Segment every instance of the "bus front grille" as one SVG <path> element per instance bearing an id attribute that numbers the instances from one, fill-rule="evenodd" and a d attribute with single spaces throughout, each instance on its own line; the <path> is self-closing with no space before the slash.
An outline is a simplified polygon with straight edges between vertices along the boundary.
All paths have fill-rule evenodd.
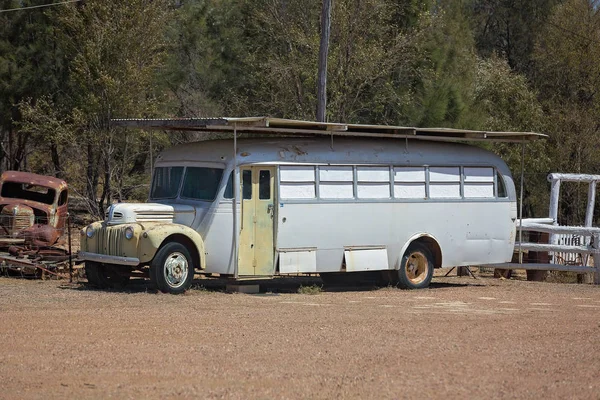
<path id="1" fill-rule="evenodd" d="M 110 255 L 118 256 L 122 255 L 122 245 L 124 237 L 123 229 L 119 227 L 103 227 L 97 231 L 98 251 L 103 254 Z"/>

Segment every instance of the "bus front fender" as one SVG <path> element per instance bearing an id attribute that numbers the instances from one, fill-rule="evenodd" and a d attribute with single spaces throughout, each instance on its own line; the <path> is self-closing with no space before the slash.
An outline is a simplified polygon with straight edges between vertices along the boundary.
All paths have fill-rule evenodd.
<path id="1" fill-rule="evenodd" d="M 178 242 L 187 247 L 195 260 L 195 264 L 199 264 L 198 267 L 205 268 L 206 264 L 206 257 L 204 241 L 199 233 L 187 226 L 178 224 L 159 224 L 151 227 L 143 232 L 140 239 L 139 252 L 139 258 L 141 263 L 148 263 L 153 259 L 159 249 L 165 244 L 169 242 Z"/>

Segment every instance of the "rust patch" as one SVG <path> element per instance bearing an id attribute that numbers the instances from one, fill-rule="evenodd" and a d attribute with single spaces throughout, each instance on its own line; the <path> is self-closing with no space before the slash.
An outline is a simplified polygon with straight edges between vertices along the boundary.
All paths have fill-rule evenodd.
<path id="1" fill-rule="evenodd" d="M 64 229 L 68 211 L 67 206 L 68 196 L 67 192 L 68 188 L 65 181 L 57 178 L 19 171 L 6 171 L 0 177 L 0 235 L 2 239 L 2 244 L 12 242 L 23 242 L 27 245 L 42 246 L 51 246 L 56 244 Z"/>

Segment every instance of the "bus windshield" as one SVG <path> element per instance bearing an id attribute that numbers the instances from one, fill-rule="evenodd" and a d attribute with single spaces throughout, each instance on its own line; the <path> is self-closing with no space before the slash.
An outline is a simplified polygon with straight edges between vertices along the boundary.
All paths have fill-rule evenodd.
<path id="1" fill-rule="evenodd" d="M 186 169 L 181 196 L 183 198 L 198 200 L 211 201 L 215 199 L 221 178 L 223 173 L 223 169 L 202 167 L 187 167 Z"/>
<path id="2" fill-rule="evenodd" d="M 159 199 L 174 198 L 177 196 L 183 175 L 183 167 L 155 167 L 154 177 L 151 190 L 151 199 Z"/>

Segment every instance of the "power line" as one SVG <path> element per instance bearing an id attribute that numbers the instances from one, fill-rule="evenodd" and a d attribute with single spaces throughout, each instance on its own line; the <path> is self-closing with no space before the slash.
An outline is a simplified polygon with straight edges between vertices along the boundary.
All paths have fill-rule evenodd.
<path id="1" fill-rule="evenodd" d="M 82 1 L 80 0 L 67 0 L 69 1 L 64 1 L 56 3 L 52 3 L 41 5 L 32 6 L 17 8 L 10 9 L 0 10 L 0 13 L 3 13 L 15 11 L 19 11 L 38 8 L 47 7 L 65 4 L 77 2 Z"/>

